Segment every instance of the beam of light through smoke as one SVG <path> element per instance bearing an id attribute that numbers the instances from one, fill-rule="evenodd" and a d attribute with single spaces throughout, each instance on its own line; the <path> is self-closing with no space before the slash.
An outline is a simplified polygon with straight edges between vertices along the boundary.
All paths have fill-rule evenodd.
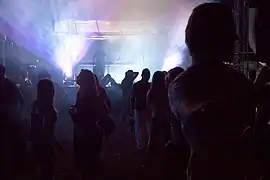
<path id="1" fill-rule="evenodd" d="M 105 0 L 101 2 L 93 0 L 63 1 L 40 1 L 26 0 L 22 1 L 14 0 L 1 0 L 0 14 L 1 18 L 8 22 L 11 26 L 22 34 L 26 38 L 19 40 L 15 33 L 10 30 L 10 39 L 14 40 L 17 44 L 26 48 L 33 53 L 41 58 L 46 60 L 56 66 L 61 68 L 66 75 L 70 76 L 72 73 L 72 69 L 84 54 L 84 51 L 87 46 L 87 40 L 84 39 L 84 33 L 79 36 L 68 35 L 62 36 L 56 36 L 53 27 L 53 21 L 61 21 L 69 18 L 76 20 L 95 20 L 102 16 L 104 20 L 109 20 L 115 13 L 119 13 L 119 20 L 124 19 L 128 15 L 127 12 L 131 12 L 133 8 L 127 0 L 119 0 L 112 6 L 107 6 Z M 176 46 L 181 47 L 184 43 L 184 33 L 187 20 L 193 8 L 206 0 L 173 0 L 178 2 L 178 4 L 173 3 L 173 6 L 169 8 L 172 13 L 171 8 L 177 8 L 178 15 L 176 16 L 174 25 L 170 27 L 168 52 L 173 54 L 165 53 L 167 55 L 164 59 L 163 67 L 167 67 L 167 64 L 179 64 L 180 60 L 176 63 L 174 52 L 170 50 Z M 135 53 L 134 49 L 137 49 L 136 45 L 141 46 L 152 46 L 146 44 L 143 39 L 138 41 L 144 42 L 140 44 L 134 40 L 127 45 L 128 50 L 120 54 L 121 58 L 131 60 L 135 62 L 135 59 L 141 63 L 142 59 L 145 61 L 143 65 L 137 63 L 136 67 L 144 67 L 146 63 L 151 70 L 151 64 L 154 64 L 154 56 L 155 52 L 148 56 L 146 51 L 142 58 L 141 52 Z M 159 11 L 158 7 L 153 6 L 153 8 L 147 11 L 158 10 L 160 15 L 164 11 Z M 148 19 L 146 16 L 139 16 L 141 21 Z M 27 58 L 18 55 L 19 59 Z M 140 3 L 136 1 L 133 2 L 139 5 Z M 103 7 L 102 12 L 98 7 Z M 0 27 L 0 32 L 5 28 Z M 164 1 L 164 5 L 169 3 Z M 131 48 L 131 44 L 136 44 L 133 46 Z M 144 1 L 141 5 L 145 5 Z M 160 24 L 164 24 L 163 20 Z M 163 58 L 163 54 L 159 57 Z M 162 64 L 157 68 L 161 68 Z M 163 4 L 161 2 L 156 4 Z M 124 71 L 120 71 L 124 74 Z"/>
<path id="2" fill-rule="evenodd" d="M 83 36 L 75 35 L 64 35 L 59 37 L 59 42 L 58 46 L 55 50 L 55 56 L 54 58 L 57 64 L 62 70 L 64 74 L 68 77 L 70 77 L 74 74 L 72 74 L 72 70 L 73 68 L 80 59 L 82 56 L 87 45 L 86 40 Z"/>
<path id="3" fill-rule="evenodd" d="M 181 63 L 181 56 L 179 52 L 173 52 L 175 53 L 170 53 L 164 60 L 164 65 L 163 63 L 162 71 L 168 71 L 173 68 L 180 65 Z"/>

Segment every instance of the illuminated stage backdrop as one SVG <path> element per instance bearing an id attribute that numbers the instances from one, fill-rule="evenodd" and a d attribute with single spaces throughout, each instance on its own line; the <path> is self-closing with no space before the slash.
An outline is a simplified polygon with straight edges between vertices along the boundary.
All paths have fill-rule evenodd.
<path id="1" fill-rule="evenodd" d="M 60 68 L 69 76 L 72 72 L 72 68 L 85 54 L 87 50 L 91 45 L 87 39 L 100 38 L 109 39 L 109 41 L 113 41 L 111 37 L 122 35 L 121 37 L 125 37 L 138 36 L 135 38 L 123 38 L 130 39 L 128 43 L 121 43 L 125 51 L 119 55 L 121 60 L 131 59 L 139 64 L 133 66 L 142 68 L 146 66 L 152 69 L 162 68 L 166 70 L 176 65 L 181 63 L 179 51 L 184 43 L 184 28 L 191 11 L 193 7 L 200 3 L 206 1 L 200 0 L 123 0 L 116 0 L 112 2 L 111 0 L 78 0 L 74 1 L 58 0 L 2 0 L 0 3 L 0 15 L 15 31 L 10 31 L 4 27 L 0 26 L 0 32 L 30 51 Z M 140 46 L 138 49 L 144 46 L 143 59 L 142 55 L 135 56 L 133 55 L 137 50 L 135 46 Z M 145 36 L 162 36 L 159 38 L 152 38 L 148 43 L 149 38 Z M 100 32 L 103 34 L 96 36 L 95 32 Z M 155 46 L 154 50 L 149 50 L 151 46 Z M 107 70 L 112 73 L 119 70 Z M 119 69 L 130 69 L 128 68 L 117 68 Z M 125 54 L 130 54 L 131 58 Z M 130 46 L 130 50 L 126 49 Z"/>

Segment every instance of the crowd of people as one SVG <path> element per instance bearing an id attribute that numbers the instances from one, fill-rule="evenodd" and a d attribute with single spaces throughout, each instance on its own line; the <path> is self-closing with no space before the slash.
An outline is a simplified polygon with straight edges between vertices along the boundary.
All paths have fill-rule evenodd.
<path id="1" fill-rule="evenodd" d="M 166 72 L 157 70 L 154 74 L 150 83 L 151 74 L 150 70 L 146 68 L 142 70 L 140 81 L 133 83 L 139 74 L 130 70 L 126 72 L 124 80 L 119 86 L 122 91 L 122 102 L 121 122 L 129 124 L 136 140 L 136 146 L 144 164 L 146 158 L 166 164 L 166 175 L 159 179 L 174 179 L 173 173 L 177 173 L 181 179 L 198 180 L 257 180 L 270 178 L 270 136 L 269 131 L 270 109 L 270 78 L 269 67 L 265 66 L 251 80 L 224 63 L 232 61 L 235 47 L 236 32 L 231 10 L 222 4 L 218 3 L 205 3 L 195 8 L 190 16 L 186 30 L 186 44 L 192 57 L 192 65 L 186 70 L 176 67 Z M 37 163 L 39 179 L 49 180 L 54 179 L 54 148 L 63 148 L 54 135 L 54 127 L 58 117 L 58 106 L 54 102 L 57 85 L 52 80 L 49 74 L 41 74 L 35 90 L 36 98 L 30 103 L 17 85 L 5 76 L 5 66 L 0 66 L 1 97 L 0 108 L 1 127 L 0 134 L 1 172 L 0 179 L 14 179 L 14 174 L 20 176 L 25 158 L 27 140 L 32 143 L 33 151 Z M 102 139 L 113 133 L 116 128 L 112 116 L 112 105 L 106 91 L 105 84 L 109 81 L 116 84 L 109 75 L 101 80 L 91 71 L 83 69 L 77 77 L 76 81 L 78 88 L 75 104 L 67 109 L 73 122 L 73 149 L 76 166 L 83 180 L 92 179 L 100 179 L 100 157 L 102 150 Z M 30 111 L 28 125 L 24 125 L 23 113 L 26 108 Z M 171 165 L 176 161 L 182 162 L 175 166 Z M 161 159 L 165 153 L 167 161 Z"/>

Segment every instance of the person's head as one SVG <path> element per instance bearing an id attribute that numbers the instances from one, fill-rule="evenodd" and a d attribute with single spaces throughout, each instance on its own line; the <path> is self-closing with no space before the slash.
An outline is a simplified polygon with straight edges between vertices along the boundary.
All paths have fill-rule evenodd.
<path id="1" fill-rule="evenodd" d="M 90 92 L 88 93 L 96 93 L 96 89 L 97 85 L 96 81 L 95 76 L 90 70 L 82 69 L 77 77 L 76 81 L 79 86 L 80 86 L 80 90 L 86 90 Z"/>
<path id="2" fill-rule="evenodd" d="M 165 76 L 164 72 L 160 71 L 156 71 L 153 75 L 152 81 L 151 88 L 158 89 L 166 88 L 165 87 Z"/>
<path id="3" fill-rule="evenodd" d="M 126 70 L 125 77 L 128 78 L 133 76 L 133 70 L 128 70 L 127 72 Z"/>
<path id="4" fill-rule="evenodd" d="M 150 78 L 150 70 L 146 68 L 144 70 L 143 68 L 142 75 L 142 80 L 146 82 L 148 82 Z"/>
<path id="5" fill-rule="evenodd" d="M 49 79 L 42 79 L 38 82 L 37 89 L 37 100 L 40 104 L 45 105 L 52 105 L 54 100 L 54 96 L 55 92 L 54 87 L 54 83 Z"/>
<path id="6" fill-rule="evenodd" d="M 169 84 L 180 74 L 185 71 L 184 70 L 184 69 L 180 67 L 176 67 L 174 68 L 169 70 L 168 73 L 167 77 L 166 78 L 166 83 Z"/>
<path id="7" fill-rule="evenodd" d="M 38 78 L 39 80 L 44 79 L 51 79 L 51 75 L 48 71 L 44 70 L 45 71 L 41 71 L 38 75 Z"/>
<path id="8" fill-rule="evenodd" d="M 4 65 L 0 64 L 0 79 L 4 79 L 5 77 L 5 70 L 6 72 Z"/>
<path id="9" fill-rule="evenodd" d="M 193 63 L 202 63 L 215 62 L 227 60 L 231 60 L 233 56 L 234 50 L 234 45 L 236 38 L 236 30 L 234 21 L 231 9 L 225 5 L 220 3 L 206 3 L 201 5 L 200 5 L 194 9 L 189 19 L 188 24 L 186 28 L 186 43 L 191 55 L 193 58 Z"/>

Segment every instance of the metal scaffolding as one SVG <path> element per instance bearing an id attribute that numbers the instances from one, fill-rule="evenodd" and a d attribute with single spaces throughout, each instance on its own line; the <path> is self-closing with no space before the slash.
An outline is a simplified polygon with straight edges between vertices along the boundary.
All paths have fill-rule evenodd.
<path id="1" fill-rule="evenodd" d="M 236 29 L 238 37 L 238 41 L 236 43 L 235 56 L 233 64 L 235 69 L 240 72 L 245 73 L 243 74 L 248 75 L 249 69 L 249 64 L 248 60 L 249 50 L 249 3 L 245 0 L 235 0 L 233 8 L 234 16 L 236 24 Z"/>

